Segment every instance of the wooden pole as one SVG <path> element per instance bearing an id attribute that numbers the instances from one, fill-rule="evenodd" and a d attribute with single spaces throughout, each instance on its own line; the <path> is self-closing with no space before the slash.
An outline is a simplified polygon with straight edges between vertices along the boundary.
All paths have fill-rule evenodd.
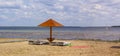
<path id="1" fill-rule="evenodd" d="M 53 41 L 52 36 L 52 26 L 50 26 L 50 37 L 49 41 L 52 42 Z"/>

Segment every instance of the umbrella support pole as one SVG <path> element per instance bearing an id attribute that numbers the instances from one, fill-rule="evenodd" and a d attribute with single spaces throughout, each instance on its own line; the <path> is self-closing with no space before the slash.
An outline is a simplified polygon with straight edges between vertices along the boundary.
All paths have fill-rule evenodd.
<path id="1" fill-rule="evenodd" d="M 48 39 L 50 43 L 55 39 L 53 38 L 52 37 L 52 26 L 50 26 L 50 38 L 48 38 Z"/>

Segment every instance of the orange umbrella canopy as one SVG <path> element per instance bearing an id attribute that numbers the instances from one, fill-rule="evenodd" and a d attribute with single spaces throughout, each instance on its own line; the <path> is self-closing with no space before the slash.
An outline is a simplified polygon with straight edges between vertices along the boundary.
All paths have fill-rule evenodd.
<path id="1" fill-rule="evenodd" d="M 46 21 L 41 24 L 37 25 L 39 26 L 48 27 L 50 27 L 50 38 L 47 38 L 50 43 L 55 39 L 53 38 L 52 37 L 52 27 L 56 27 L 63 26 L 63 25 L 59 23 L 52 19 L 50 19 Z"/>
<path id="2" fill-rule="evenodd" d="M 45 26 L 43 27 L 49 26 L 58 27 L 59 26 L 63 26 L 63 25 L 52 19 L 50 19 L 44 22 L 37 26 Z"/>

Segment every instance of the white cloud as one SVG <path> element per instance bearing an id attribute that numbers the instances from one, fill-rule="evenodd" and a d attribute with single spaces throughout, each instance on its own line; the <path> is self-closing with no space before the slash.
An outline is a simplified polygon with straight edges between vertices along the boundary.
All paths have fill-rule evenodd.
<path id="1" fill-rule="evenodd" d="M 103 25 L 105 24 L 100 22 L 104 21 L 108 21 L 106 22 L 111 23 L 116 22 L 114 24 L 120 23 L 118 23 L 120 16 L 120 8 L 119 10 L 120 4 L 119 5 L 120 1 L 120 0 L 51 0 L 53 1 L 45 0 L 0 0 L 0 8 L 1 6 L 0 13 L 1 11 L 0 16 L 2 18 L 10 18 L 14 20 L 12 21 L 17 21 L 19 18 L 19 20 L 22 19 L 29 19 L 27 20 L 31 19 L 36 20 L 36 18 L 40 18 L 42 20 L 46 18 L 56 18 L 56 19 L 61 21 L 62 22 L 66 23 L 66 25 L 71 25 L 73 24 L 74 25 L 74 22 L 76 22 L 77 21 L 77 23 L 76 23 L 75 23 L 75 25 L 79 24 L 77 25 Z M 4 7 L 7 9 L 2 9 Z M 70 22 L 65 22 L 69 20 Z M 9 19 L 5 19 L 3 20 L 7 20 Z M 114 21 L 112 22 L 110 21 L 112 20 Z M 117 20 L 113 20 L 113 19 L 115 19 Z M 18 9 L 13 9 L 16 8 Z M 72 22 L 73 22 L 73 23 L 70 23 Z"/>
<path id="2" fill-rule="evenodd" d="M 95 4 L 95 7 L 93 8 L 97 9 L 101 9 L 103 7 L 99 4 Z"/>
<path id="3" fill-rule="evenodd" d="M 120 0 L 111 0 L 113 4 L 114 3 L 120 3 Z"/>
<path id="4" fill-rule="evenodd" d="M 60 1 L 64 1 L 64 2 L 69 0 L 58 0 Z"/>
<path id="5" fill-rule="evenodd" d="M 13 1 L 5 1 L 1 0 L 0 3 L 1 7 L 3 5 L 15 5 L 18 4 Z"/>
<path id="6" fill-rule="evenodd" d="M 65 7 L 59 4 L 54 4 L 54 6 L 55 8 L 63 10 L 64 8 Z"/>
<path id="7" fill-rule="evenodd" d="M 20 7 L 21 7 L 21 6 L 23 2 L 22 0 L 6 0 L 8 1 L 4 0 L 0 0 L 0 7 L 1 9 L 4 8 L 2 9 L 7 8 L 12 8 L 10 9 L 14 8 L 13 9 L 18 9 Z M 18 8 L 17 8 L 17 7 L 18 7 Z"/>
<path id="8" fill-rule="evenodd" d="M 42 10 L 42 11 L 48 14 L 56 14 L 56 12 L 55 11 L 51 11 L 49 10 L 46 9 Z"/>

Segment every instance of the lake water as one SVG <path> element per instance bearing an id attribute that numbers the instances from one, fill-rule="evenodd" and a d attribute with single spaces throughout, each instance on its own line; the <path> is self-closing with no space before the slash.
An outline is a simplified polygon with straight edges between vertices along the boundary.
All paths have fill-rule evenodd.
<path id="1" fill-rule="evenodd" d="M 53 30 L 53 38 L 60 39 L 94 39 L 109 40 L 119 40 L 120 38 L 120 27 L 54 27 Z M 3 38 L 29 38 L 29 39 L 33 38 L 37 38 L 37 39 L 41 38 L 45 39 L 49 37 L 49 27 L 0 27 L 0 37 Z"/>

